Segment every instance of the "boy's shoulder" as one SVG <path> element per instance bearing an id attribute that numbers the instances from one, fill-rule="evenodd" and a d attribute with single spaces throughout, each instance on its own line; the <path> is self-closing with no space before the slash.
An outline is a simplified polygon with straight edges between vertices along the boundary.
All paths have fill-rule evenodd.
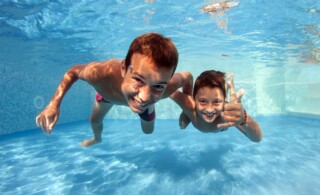
<path id="1" fill-rule="evenodd" d="M 113 59 L 109 59 L 104 61 L 97 62 L 93 62 L 93 63 L 97 63 L 101 65 L 102 66 L 110 68 L 109 67 L 115 68 L 113 67 L 118 67 L 120 68 L 122 62 L 123 61 L 115 58 L 111 58 Z"/>
<path id="2" fill-rule="evenodd" d="M 116 59 L 110 59 L 108 60 L 96 62 L 93 62 L 89 64 L 91 70 L 97 72 L 98 74 L 102 74 L 106 76 L 110 75 L 108 76 L 117 75 L 118 77 L 118 73 L 121 69 L 121 66 L 122 60 Z"/>
<path id="3" fill-rule="evenodd" d="M 85 67 L 81 73 L 82 78 L 92 85 L 96 87 L 107 80 L 110 82 L 117 83 L 119 79 L 120 77 L 121 79 L 121 62 L 123 61 L 116 59 L 109 59 L 111 60 L 101 61 L 91 62 L 85 65 L 84 67 Z"/>

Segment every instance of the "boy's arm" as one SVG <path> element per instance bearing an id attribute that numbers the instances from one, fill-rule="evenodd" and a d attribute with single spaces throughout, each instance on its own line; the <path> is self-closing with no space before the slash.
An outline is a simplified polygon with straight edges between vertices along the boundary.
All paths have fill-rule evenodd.
<path id="1" fill-rule="evenodd" d="M 165 92 L 164 93 L 162 98 L 166 98 L 168 97 L 180 88 L 182 87 L 183 94 L 184 93 L 190 95 L 192 95 L 193 85 L 193 77 L 191 73 L 189 72 L 178 72 L 173 75 L 169 82 Z"/>
<path id="2" fill-rule="evenodd" d="M 59 117 L 59 116 L 60 110 L 59 112 L 60 105 L 64 96 L 69 89 L 73 84 L 75 82 L 79 79 L 85 80 L 90 83 L 94 83 L 100 75 L 94 73 L 99 72 L 103 72 L 99 69 L 103 68 L 101 66 L 98 68 L 94 68 L 100 63 L 90 63 L 92 64 L 84 65 L 76 65 L 72 67 L 66 72 L 55 93 L 50 102 L 47 106 L 36 118 L 36 122 L 37 126 L 41 126 L 42 130 L 47 133 L 50 134 L 52 129 L 55 125 Z"/>
<path id="3" fill-rule="evenodd" d="M 237 128 L 248 137 L 251 141 L 256 142 L 260 142 L 262 139 L 262 133 L 259 124 L 252 118 L 248 115 L 244 109 L 243 108 L 244 114 L 244 119 L 242 123 L 238 125 L 236 125 Z"/>
<path id="4" fill-rule="evenodd" d="M 260 142 L 262 138 L 262 135 L 260 127 L 256 121 L 248 115 L 246 111 L 243 108 L 241 103 L 228 103 L 224 105 L 224 110 L 222 115 L 223 119 L 228 122 L 224 123 L 218 124 L 218 128 L 227 128 L 231 126 L 235 126 L 251 140 L 251 141 L 256 142 Z"/>
<path id="5" fill-rule="evenodd" d="M 250 117 L 242 106 L 241 101 L 241 99 L 244 93 L 244 89 L 240 89 L 236 94 L 233 81 L 233 75 L 229 73 L 226 77 L 226 91 L 230 90 L 230 103 L 226 103 L 224 106 L 224 110 L 222 114 L 223 119 L 228 122 L 220 124 L 218 124 L 219 129 L 220 128 L 227 128 L 231 126 L 235 126 L 248 137 L 251 141 L 256 142 L 260 142 L 262 138 L 262 135 L 261 130 L 258 124 Z"/>
<path id="6" fill-rule="evenodd" d="M 179 125 L 181 129 L 185 129 L 190 123 L 191 121 L 190 117 L 190 113 L 193 109 L 193 99 L 191 95 L 188 95 L 184 93 L 177 90 L 177 91 L 173 93 L 170 97 L 172 99 L 181 107 L 182 111 L 179 117 Z"/>
<path id="7" fill-rule="evenodd" d="M 188 101 L 189 103 L 189 95 L 186 94 L 178 90 L 176 91 L 170 95 L 170 98 L 176 102 L 181 108 L 183 111 L 186 110 L 189 104 Z"/>

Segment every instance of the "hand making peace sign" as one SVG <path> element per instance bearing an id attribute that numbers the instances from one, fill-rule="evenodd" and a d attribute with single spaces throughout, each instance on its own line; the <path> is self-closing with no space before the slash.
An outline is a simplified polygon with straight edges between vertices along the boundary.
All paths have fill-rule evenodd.
<path id="1" fill-rule="evenodd" d="M 230 92 L 230 102 L 224 104 L 224 108 L 222 113 L 221 116 L 226 122 L 224 123 L 218 124 L 217 128 L 227 128 L 233 126 L 238 125 L 242 123 L 245 117 L 244 116 L 244 110 L 241 103 L 241 99 L 244 93 L 244 89 L 240 89 L 237 93 L 235 92 L 233 80 L 233 76 L 231 73 L 227 73 L 226 76 L 226 86 L 225 84 L 226 89 L 226 93 L 227 95 L 229 90 Z"/>

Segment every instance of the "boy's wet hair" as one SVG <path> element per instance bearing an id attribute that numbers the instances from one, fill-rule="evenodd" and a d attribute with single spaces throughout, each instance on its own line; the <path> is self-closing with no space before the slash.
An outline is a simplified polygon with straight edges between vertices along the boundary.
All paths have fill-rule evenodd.
<path id="1" fill-rule="evenodd" d="M 161 68 L 165 68 L 169 69 L 174 68 L 174 72 L 175 72 L 178 62 L 178 53 L 177 49 L 174 44 L 171 40 L 170 38 L 167 38 L 160 34 L 154 33 L 148 33 L 140 36 L 135 39 L 134 40 L 131 44 L 125 59 L 125 64 L 127 69 L 131 64 L 131 60 L 132 56 L 134 53 L 138 53 L 142 55 L 144 55 L 152 59 L 157 66 Z"/>
<path id="2" fill-rule="evenodd" d="M 211 88 L 215 88 L 216 87 L 221 89 L 223 93 L 224 97 L 226 97 L 225 80 L 225 73 L 218 71 L 213 70 L 209 70 L 201 73 L 197 78 L 194 85 L 193 95 L 194 99 L 196 95 L 200 88 L 207 87 Z"/>

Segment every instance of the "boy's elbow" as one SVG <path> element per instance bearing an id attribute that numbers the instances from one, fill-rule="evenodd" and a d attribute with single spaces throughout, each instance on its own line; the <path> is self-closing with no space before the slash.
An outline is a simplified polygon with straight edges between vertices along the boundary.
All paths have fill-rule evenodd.
<path id="1" fill-rule="evenodd" d="M 83 66 L 81 65 L 76 65 L 72 66 L 65 74 L 65 78 L 66 77 L 69 79 L 74 81 L 78 79 Z"/>
<path id="2" fill-rule="evenodd" d="M 183 79 L 189 81 L 193 81 L 193 74 L 192 76 L 191 72 L 185 72 L 181 73 L 183 74 Z"/>

